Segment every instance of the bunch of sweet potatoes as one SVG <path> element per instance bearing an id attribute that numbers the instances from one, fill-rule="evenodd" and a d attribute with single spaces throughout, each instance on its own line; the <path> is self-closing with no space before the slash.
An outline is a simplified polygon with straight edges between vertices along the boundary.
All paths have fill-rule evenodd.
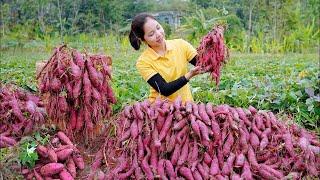
<path id="1" fill-rule="evenodd" d="M 108 56 L 100 54 L 94 55 L 85 53 L 83 54 L 64 45 L 56 48 L 53 54 L 39 74 L 40 82 L 39 88 L 45 100 L 46 109 L 50 120 L 63 130 L 67 130 L 69 132 L 78 132 L 83 133 L 90 139 L 100 132 L 102 124 L 102 120 L 105 118 L 110 117 L 112 111 L 111 106 L 116 101 L 110 84 L 111 78 L 111 71 L 110 66 L 111 62 L 111 58 Z"/>
<path id="2" fill-rule="evenodd" d="M 210 72 L 212 78 L 216 83 L 217 87 L 219 85 L 221 69 L 222 67 L 229 55 L 228 49 L 224 42 L 224 37 L 223 33 L 225 29 L 225 27 L 221 25 L 217 25 L 207 34 L 202 38 L 199 46 L 197 49 L 198 56 L 197 57 L 197 66 L 201 66 L 205 71 Z"/>
<path id="3" fill-rule="evenodd" d="M 76 147 L 66 135 L 61 131 L 56 134 L 46 146 L 42 145 L 37 146 L 36 150 L 40 158 L 36 163 L 35 168 L 31 169 L 26 168 L 22 170 L 22 173 L 26 179 L 30 179 L 34 178 L 38 180 L 43 179 L 54 179 L 59 178 L 62 180 L 71 180 L 77 177 L 77 171 L 84 169 L 85 164 L 82 156 L 79 151 Z"/>
<path id="4" fill-rule="evenodd" d="M 320 169 L 320 143 L 317 136 L 295 125 L 288 125 L 278 120 L 272 112 L 257 110 L 251 106 L 247 109 L 225 105 L 214 106 L 210 104 L 187 102 L 183 104 L 180 97 L 172 103 L 158 99 L 152 104 L 148 100 L 141 102 L 137 102 L 130 106 L 126 106 L 120 114 L 113 129 L 106 138 L 105 144 L 97 153 L 95 159 L 91 165 L 90 178 L 121 179 L 131 178 L 140 179 L 151 179 L 155 178 L 168 179 L 182 177 L 186 179 L 278 179 L 290 177 L 297 178 L 310 177 L 318 177 Z"/>
<path id="5" fill-rule="evenodd" d="M 45 118 L 46 114 L 42 103 L 38 97 L 15 86 L 11 85 L 0 85 L 0 148 L 11 146 L 15 145 L 18 140 L 24 135 L 31 133 L 34 129 L 44 123 Z"/>

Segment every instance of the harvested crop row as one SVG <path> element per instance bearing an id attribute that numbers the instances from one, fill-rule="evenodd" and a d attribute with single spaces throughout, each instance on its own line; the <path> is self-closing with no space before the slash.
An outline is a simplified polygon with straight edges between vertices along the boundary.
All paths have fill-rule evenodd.
<path id="1" fill-rule="evenodd" d="M 318 177 L 320 169 L 320 143 L 317 136 L 295 125 L 288 125 L 276 119 L 272 112 L 258 111 L 251 106 L 247 109 L 231 107 L 227 105 L 212 106 L 212 104 L 196 103 L 188 102 L 182 105 L 180 97 L 174 103 L 158 100 L 151 104 L 147 101 L 137 102 L 130 106 L 126 106 L 120 114 L 114 129 L 115 134 L 107 136 L 105 144 L 97 153 L 95 159 L 92 164 L 90 178 L 123 179 L 130 177 L 137 179 L 145 178 L 152 179 L 156 177 L 164 179 L 183 177 L 187 179 L 223 179 L 227 178 L 236 179 L 279 179 L 287 177 L 301 178 L 309 176 Z"/>
<path id="2" fill-rule="evenodd" d="M 221 70 L 223 63 L 225 63 L 229 55 L 227 47 L 225 46 L 223 33 L 225 28 L 221 25 L 217 25 L 206 35 L 202 38 L 199 46 L 197 49 L 198 54 L 197 59 L 197 66 L 201 66 L 206 71 L 210 72 L 211 75 L 213 80 L 215 81 L 217 86 L 219 85 L 220 80 L 220 76 Z"/>
<path id="3" fill-rule="evenodd" d="M 46 109 L 50 120 L 56 124 L 61 129 L 71 133 L 75 132 L 84 133 L 85 137 L 91 139 L 95 136 L 100 133 L 103 125 L 102 120 L 105 118 L 110 117 L 112 111 L 111 106 L 116 101 L 110 84 L 111 78 L 111 70 L 109 65 L 111 62 L 111 58 L 105 55 L 96 55 L 82 54 L 76 50 L 69 48 L 65 45 L 56 48 L 53 54 L 39 74 L 41 80 L 39 88 L 45 100 Z"/>
<path id="4" fill-rule="evenodd" d="M 36 128 L 44 123 L 45 115 L 45 110 L 42 103 L 38 97 L 34 95 L 12 85 L 0 86 L 0 148 L 14 146 L 21 137 L 30 133 Z"/>
<path id="5" fill-rule="evenodd" d="M 71 180 L 76 178 L 78 170 L 84 170 L 84 161 L 79 151 L 76 147 L 66 135 L 61 131 L 54 135 L 49 144 L 45 146 L 41 145 L 37 146 L 36 150 L 40 158 L 36 163 L 35 168 L 31 169 L 26 168 L 22 170 L 22 173 L 26 179 L 34 179 L 32 178 L 41 179 L 54 179 L 59 178 L 63 180 Z"/>

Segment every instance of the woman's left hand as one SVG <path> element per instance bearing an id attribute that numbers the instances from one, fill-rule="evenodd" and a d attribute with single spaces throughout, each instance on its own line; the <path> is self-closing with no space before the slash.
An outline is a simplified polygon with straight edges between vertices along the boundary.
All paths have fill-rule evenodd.
<path id="1" fill-rule="evenodd" d="M 187 73 L 186 74 L 185 76 L 187 80 L 189 80 L 193 77 L 199 74 L 203 74 L 205 72 L 202 67 L 198 66 L 196 66 L 196 67 L 192 69 Z"/>

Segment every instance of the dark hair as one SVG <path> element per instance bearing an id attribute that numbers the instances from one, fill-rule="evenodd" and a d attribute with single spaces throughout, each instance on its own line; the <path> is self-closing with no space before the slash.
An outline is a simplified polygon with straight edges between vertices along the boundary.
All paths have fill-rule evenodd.
<path id="1" fill-rule="evenodd" d="M 130 43 L 132 47 L 136 50 L 138 50 L 140 49 L 141 41 L 145 40 L 144 39 L 144 34 L 143 27 L 145 23 L 147 18 L 155 19 L 151 14 L 145 13 L 141 13 L 137 15 L 136 15 L 132 21 L 131 26 L 131 30 L 129 36 Z"/>

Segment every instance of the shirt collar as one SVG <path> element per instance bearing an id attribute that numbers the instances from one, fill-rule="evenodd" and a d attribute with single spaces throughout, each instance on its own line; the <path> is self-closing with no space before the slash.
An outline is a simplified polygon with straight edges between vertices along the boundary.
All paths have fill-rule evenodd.
<path id="1" fill-rule="evenodd" d="M 147 54 L 149 54 L 152 59 L 152 60 L 156 60 L 160 58 L 161 56 L 155 52 L 152 48 L 148 46 L 146 50 Z M 165 40 L 167 50 L 166 54 L 167 53 L 172 50 L 173 50 L 173 47 L 171 43 L 166 40 L 166 42 Z"/>
<path id="2" fill-rule="evenodd" d="M 171 43 L 167 41 L 166 42 L 167 51 L 169 51 L 173 50 L 173 46 L 172 43 Z"/>

